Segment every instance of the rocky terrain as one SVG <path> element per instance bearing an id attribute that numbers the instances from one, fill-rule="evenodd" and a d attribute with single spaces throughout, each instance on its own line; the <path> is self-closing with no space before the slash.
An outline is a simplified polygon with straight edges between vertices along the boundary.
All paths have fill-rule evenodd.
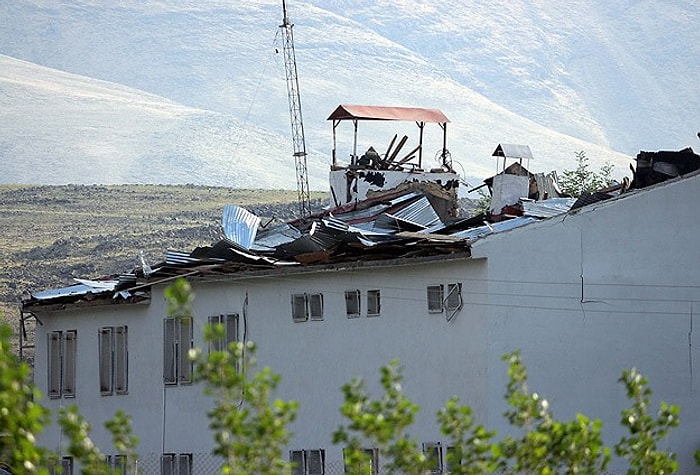
<path id="1" fill-rule="evenodd" d="M 200 245 L 208 245 L 221 238 L 220 222 L 223 208 L 226 204 L 237 204 L 266 219 L 288 220 L 294 218 L 297 208 L 295 191 L 239 190 L 218 187 L 139 185 L 107 186 L 26 186 L 0 185 L 0 309 L 14 326 L 18 317 L 18 305 L 28 292 L 73 284 L 73 278 L 93 278 L 132 270 L 139 262 L 141 253 L 149 264 L 161 262 L 167 249 L 189 251 Z M 313 204 L 319 210 L 326 202 L 324 193 L 313 193 Z"/>

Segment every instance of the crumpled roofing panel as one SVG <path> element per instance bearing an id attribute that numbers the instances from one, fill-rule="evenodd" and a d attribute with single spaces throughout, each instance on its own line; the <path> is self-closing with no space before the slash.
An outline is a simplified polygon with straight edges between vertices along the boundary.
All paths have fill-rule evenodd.
<path id="1" fill-rule="evenodd" d="M 128 275 L 130 280 L 81 281 L 74 286 L 32 294 L 26 306 L 49 304 L 59 298 L 61 302 L 71 301 L 94 300 L 94 296 L 120 296 L 125 300 L 134 295 L 132 291 L 147 288 L 155 282 L 167 282 L 179 276 L 220 278 L 221 275 L 278 268 L 282 266 L 303 266 L 347 262 L 403 258 L 468 252 L 471 241 L 487 235 L 525 225 L 538 220 L 532 216 L 517 218 L 481 226 L 482 221 L 473 219 L 459 221 L 448 226 L 442 222 L 425 193 L 409 192 L 389 199 L 376 198 L 322 213 L 307 220 L 291 221 L 283 225 L 258 231 L 260 218 L 242 208 L 235 206 L 226 206 L 222 223 L 226 237 L 210 246 L 199 247 L 191 252 L 167 251 L 164 263 L 156 265 L 147 273 L 141 265 Z M 527 205 L 531 214 L 539 216 L 562 212 L 569 202 L 548 202 Z"/>
<path id="2" fill-rule="evenodd" d="M 491 234 L 505 231 L 517 228 L 531 223 L 537 221 L 537 218 L 522 216 L 498 222 L 486 224 L 483 226 L 472 228 L 450 234 L 450 236 L 464 238 L 473 241 Z"/>
<path id="3" fill-rule="evenodd" d="M 576 201 L 576 198 L 550 198 L 550 199 L 538 201 L 534 201 L 522 200 L 521 203 L 525 215 L 533 217 L 544 218 L 553 217 L 568 212 L 572 207 Z"/>
<path id="4" fill-rule="evenodd" d="M 222 217 L 222 227 L 226 238 L 238 244 L 248 250 L 255 240 L 258 227 L 261 219 L 244 208 L 234 205 L 226 205 Z"/>
<path id="5" fill-rule="evenodd" d="M 71 297 L 84 296 L 90 294 L 96 295 L 104 293 L 112 294 L 118 287 L 135 283 L 136 279 L 136 275 L 121 275 L 115 278 L 101 280 L 73 279 L 78 283 L 66 287 L 38 292 L 30 292 L 33 299 L 41 301 L 58 299 L 66 297 Z"/>

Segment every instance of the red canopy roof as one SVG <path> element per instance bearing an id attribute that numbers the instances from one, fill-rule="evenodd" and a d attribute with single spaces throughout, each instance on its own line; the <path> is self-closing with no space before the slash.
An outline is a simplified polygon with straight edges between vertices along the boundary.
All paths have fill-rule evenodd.
<path id="1" fill-rule="evenodd" d="M 387 120 L 410 121 L 433 123 L 446 123 L 451 121 L 438 109 L 433 109 L 402 107 L 369 106 L 357 105 L 345 105 L 341 104 L 336 109 L 326 120 L 349 120 L 353 119 L 366 120 Z"/>

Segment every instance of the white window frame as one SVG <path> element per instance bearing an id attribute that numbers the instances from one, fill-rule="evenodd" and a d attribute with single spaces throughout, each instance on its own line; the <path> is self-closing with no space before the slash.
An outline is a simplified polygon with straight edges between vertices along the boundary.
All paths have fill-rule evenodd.
<path id="1" fill-rule="evenodd" d="M 163 378 L 164 384 L 168 386 L 181 385 L 187 385 L 192 383 L 193 367 L 193 362 L 189 360 L 189 352 L 193 347 L 193 319 L 190 317 L 168 317 L 164 319 L 164 331 L 163 346 L 164 350 L 163 367 Z"/>
<path id="2" fill-rule="evenodd" d="M 444 288 L 442 284 L 427 285 L 427 297 L 428 313 L 443 313 Z"/>
<path id="3" fill-rule="evenodd" d="M 305 450 L 290 450 L 289 455 L 289 459 L 292 464 L 291 473 L 293 475 L 325 475 L 325 449 L 307 449 Z"/>
<path id="4" fill-rule="evenodd" d="M 309 320 L 316 321 L 321 321 L 324 319 L 323 312 L 323 293 L 306 293 L 302 294 L 292 294 L 291 299 L 292 312 L 293 322 L 305 322 Z"/>
<path id="5" fill-rule="evenodd" d="M 442 444 L 439 442 L 427 442 L 422 444 L 423 446 L 423 452 L 426 458 L 426 462 L 429 462 L 434 456 L 435 464 L 431 467 L 429 467 L 427 473 L 432 474 L 440 474 L 444 473 L 444 464 L 442 450 Z"/>
<path id="6" fill-rule="evenodd" d="M 74 471 L 74 464 L 72 456 L 64 456 L 58 461 L 54 462 L 49 465 L 48 469 L 49 475 L 66 475 L 73 475 Z M 60 464 L 60 472 L 58 467 Z"/>
<path id="7" fill-rule="evenodd" d="M 445 297 L 444 305 L 447 316 L 446 317 L 448 322 L 463 308 L 462 289 L 462 282 L 447 283 L 447 294 Z"/>
<path id="8" fill-rule="evenodd" d="M 368 459 L 369 463 L 367 467 L 366 475 L 379 475 L 379 448 L 363 448 L 362 451 Z M 347 461 L 346 452 L 346 448 L 344 448 L 343 452 L 344 472 L 347 473 L 351 471 L 356 474 L 358 470 L 350 470 L 353 468 L 348 465 Z"/>
<path id="9" fill-rule="evenodd" d="M 323 294 L 319 293 L 313 294 L 307 294 L 308 310 L 310 320 L 322 321 L 324 319 L 323 314 Z"/>
<path id="10" fill-rule="evenodd" d="M 381 312 L 381 293 L 379 289 L 372 289 L 367 291 L 367 317 L 375 317 L 380 316 Z"/>
<path id="11" fill-rule="evenodd" d="M 209 347 L 209 352 L 221 351 L 225 351 L 229 349 L 231 343 L 239 342 L 239 314 L 233 313 L 235 314 L 225 314 L 209 316 L 208 321 L 209 325 L 223 325 L 223 335 L 219 338 L 208 343 Z"/>
<path id="12" fill-rule="evenodd" d="M 58 398 L 74 398 L 76 395 L 76 368 L 77 346 L 77 330 L 69 330 L 67 331 L 52 331 L 47 334 L 48 342 L 48 350 L 47 354 L 48 362 L 47 370 L 48 384 L 48 396 L 53 399 Z"/>
<path id="13" fill-rule="evenodd" d="M 161 457 L 161 461 L 160 465 L 161 469 L 161 475 L 191 475 L 193 466 L 193 457 L 191 453 L 182 453 L 178 454 L 174 453 L 164 453 Z"/>
<path id="14" fill-rule="evenodd" d="M 359 289 L 354 290 L 349 290 L 345 291 L 345 298 L 346 314 L 347 318 L 357 318 L 361 316 L 361 293 Z"/>
<path id="15" fill-rule="evenodd" d="M 293 322 L 306 322 L 308 319 L 307 303 L 306 294 L 293 294 L 291 297 L 292 312 Z"/>
<path id="16" fill-rule="evenodd" d="M 102 395 L 111 395 L 115 394 L 120 395 L 128 394 L 128 330 L 127 326 L 117 326 L 113 327 L 101 327 L 98 331 L 99 378 L 100 391 Z"/>
<path id="17" fill-rule="evenodd" d="M 463 305 L 462 294 L 462 282 L 457 282 L 455 283 L 447 283 L 447 294 L 445 297 L 445 310 L 450 311 L 457 311 L 461 309 Z"/>
<path id="18" fill-rule="evenodd" d="M 122 454 L 118 454 L 116 455 L 106 455 L 106 462 L 109 467 L 115 474 L 122 475 L 127 475 L 127 456 Z"/>

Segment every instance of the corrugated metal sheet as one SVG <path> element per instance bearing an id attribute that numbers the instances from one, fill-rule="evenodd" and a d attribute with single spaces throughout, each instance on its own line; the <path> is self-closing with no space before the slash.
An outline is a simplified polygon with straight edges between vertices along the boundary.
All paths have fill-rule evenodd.
<path id="1" fill-rule="evenodd" d="M 260 222 L 260 218 L 243 208 L 235 205 L 226 205 L 222 217 L 222 225 L 226 238 L 236 243 L 246 249 L 250 249 L 255 239 L 258 226 Z"/>
<path id="2" fill-rule="evenodd" d="M 451 234 L 451 236 L 469 239 L 471 241 L 484 237 L 488 235 L 513 229 L 535 222 L 538 219 L 531 217 L 518 217 L 515 218 L 486 225 L 461 231 Z"/>
<path id="3" fill-rule="evenodd" d="M 577 200 L 574 198 L 552 198 L 552 199 L 537 201 L 529 201 L 523 200 L 521 203 L 525 215 L 528 216 L 542 218 L 547 218 L 559 215 L 568 212 Z"/>
<path id="4" fill-rule="evenodd" d="M 288 224 L 285 224 L 258 232 L 254 243 L 250 246 L 250 250 L 259 252 L 272 251 L 279 246 L 290 242 L 302 236 L 302 232 L 298 229 Z"/>
<path id="5" fill-rule="evenodd" d="M 191 257 L 191 253 L 184 252 L 180 251 L 169 250 L 166 252 L 165 261 L 166 265 L 172 266 L 181 265 L 186 265 L 195 264 L 203 262 L 203 260 L 195 257 Z"/>
<path id="6" fill-rule="evenodd" d="M 32 298 L 39 300 L 50 300 L 64 297 L 77 296 L 92 294 L 110 293 L 114 291 L 119 283 L 119 280 L 96 281 L 81 279 L 74 279 L 80 283 L 71 286 L 39 292 L 31 293 Z"/>
<path id="7" fill-rule="evenodd" d="M 385 120 L 412 121 L 430 123 L 447 123 L 451 121 L 438 109 L 399 107 L 372 106 L 360 105 L 350 105 L 340 104 L 326 120 L 351 120 L 355 119 L 366 120 Z"/>
<path id="8" fill-rule="evenodd" d="M 531 151 L 528 145 L 514 144 L 499 144 L 491 156 L 497 156 L 509 158 L 529 159 L 533 159 Z"/>

